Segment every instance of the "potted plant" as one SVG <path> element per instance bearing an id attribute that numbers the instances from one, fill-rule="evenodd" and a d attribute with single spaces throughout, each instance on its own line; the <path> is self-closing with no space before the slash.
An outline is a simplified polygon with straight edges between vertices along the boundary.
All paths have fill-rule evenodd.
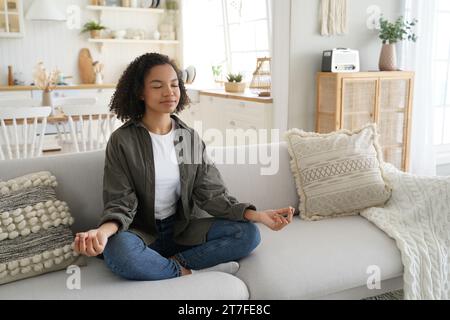
<path id="1" fill-rule="evenodd" d="M 106 27 L 101 25 L 102 24 L 95 22 L 97 21 L 89 21 L 83 26 L 82 33 L 86 32 L 90 32 L 90 37 L 93 38 L 100 38 L 100 34 L 101 30 L 106 29 Z"/>
<path id="2" fill-rule="evenodd" d="M 418 20 L 414 18 L 411 22 L 405 21 L 401 15 L 396 21 L 392 23 L 380 16 L 380 26 L 379 37 L 382 41 L 382 47 L 379 60 L 379 71 L 393 71 L 397 70 L 397 62 L 395 45 L 399 41 L 406 40 L 416 42 L 417 36 L 413 32 L 412 28 L 417 24 Z"/>
<path id="3" fill-rule="evenodd" d="M 215 65 L 213 66 L 212 67 L 212 71 L 214 79 L 215 82 L 217 83 L 221 82 L 222 70 L 222 65 Z"/>
<path id="4" fill-rule="evenodd" d="M 229 73 L 227 77 L 228 82 L 225 82 L 225 91 L 228 92 L 238 93 L 242 93 L 245 91 L 246 85 L 246 84 L 242 82 L 243 76 L 241 73 L 235 74 Z"/>

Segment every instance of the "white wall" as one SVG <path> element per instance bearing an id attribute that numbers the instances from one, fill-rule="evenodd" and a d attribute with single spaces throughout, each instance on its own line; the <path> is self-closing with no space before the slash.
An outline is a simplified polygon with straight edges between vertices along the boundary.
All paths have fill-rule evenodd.
<path id="1" fill-rule="evenodd" d="M 436 174 L 439 176 L 450 176 L 450 164 L 446 164 L 448 165 L 438 165 L 436 168 Z"/>
<path id="2" fill-rule="evenodd" d="M 290 18 L 285 18 L 291 16 L 291 0 L 272 0 L 272 44 L 272 78 L 273 114 L 273 127 L 280 130 L 279 138 L 283 140 L 283 134 L 288 128 L 288 116 L 289 96 L 288 92 L 290 76 L 290 56 L 291 22 Z"/>
<path id="3" fill-rule="evenodd" d="M 104 63 L 104 82 L 115 84 L 126 66 L 136 57 L 146 52 L 155 51 L 164 52 L 172 56 L 177 55 L 176 47 L 141 44 L 106 44 L 102 53 L 98 49 L 97 45 L 89 43 L 87 34 L 80 34 L 80 30 L 69 30 L 65 22 L 45 21 L 31 21 L 25 20 L 25 37 L 16 39 L 0 38 L 0 85 L 7 85 L 7 66 L 12 64 L 14 72 L 22 72 L 28 85 L 32 80 L 33 67 L 41 60 L 49 70 L 57 67 L 66 75 L 74 76 L 73 83 L 79 83 L 78 66 L 78 55 L 81 48 L 89 48 L 94 61 L 98 60 Z M 148 34 L 152 34 L 158 23 L 159 15 L 140 13 L 106 13 L 104 17 L 104 24 L 112 29 L 143 28 L 147 30 Z M 89 0 L 54 0 L 55 3 L 64 13 L 68 5 L 78 5 L 81 9 L 81 26 L 90 19 L 98 20 L 98 13 L 84 9 L 89 4 Z M 26 14 L 32 0 L 24 0 L 24 14 Z"/>
<path id="4" fill-rule="evenodd" d="M 291 11 L 291 47 L 290 70 L 289 103 L 288 124 L 289 128 L 297 127 L 306 130 L 315 130 L 315 106 L 316 100 L 315 75 L 321 68 L 321 56 L 323 50 L 339 47 L 347 47 L 360 50 L 361 71 L 372 70 L 377 70 L 378 60 L 381 42 L 374 31 L 367 29 L 366 24 L 367 17 L 366 10 L 370 5 L 378 5 L 386 18 L 395 19 L 401 12 L 401 0 L 347 0 L 348 12 L 348 34 L 342 36 L 322 37 L 319 32 L 319 0 L 292 0 Z"/>

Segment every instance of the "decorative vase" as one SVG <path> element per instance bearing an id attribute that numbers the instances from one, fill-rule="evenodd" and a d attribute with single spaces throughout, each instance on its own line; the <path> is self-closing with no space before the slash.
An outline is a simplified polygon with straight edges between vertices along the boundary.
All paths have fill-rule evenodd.
<path id="1" fill-rule="evenodd" d="M 96 73 L 95 82 L 95 84 L 103 84 L 103 78 L 101 73 L 99 72 L 100 73 Z"/>
<path id="2" fill-rule="evenodd" d="M 51 115 L 55 114 L 54 113 L 53 103 L 52 99 L 52 95 L 50 90 L 44 90 L 42 94 L 42 106 L 50 106 L 51 108 Z"/>
<path id="3" fill-rule="evenodd" d="M 245 91 L 246 85 L 245 83 L 241 82 L 238 83 L 234 82 L 225 82 L 225 91 L 227 92 L 238 93 L 242 93 Z"/>
<path id="4" fill-rule="evenodd" d="M 382 71 L 394 71 L 398 70 L 397 68 L 397 64 L 396 49 L 395 44 L 383 44 L 382 47 L 380 54 L 379 63 L 379 70 Z"/>

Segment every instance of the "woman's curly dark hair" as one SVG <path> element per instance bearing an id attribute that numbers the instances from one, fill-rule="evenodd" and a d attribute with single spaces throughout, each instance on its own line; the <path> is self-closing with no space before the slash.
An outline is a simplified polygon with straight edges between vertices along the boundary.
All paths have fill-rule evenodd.
<path id="1" fill-rule="evenodd" d="M 174 113 L 179 114 L 190 102 L 182 78 L 182 74 L 176 65 L 168 56 L 157 53 L 148 53 L 138 57 L 130 63 L 122 75 L 119 81 L 115 92 L 112 98 L 109 106 L 111 112 L 114 112 L 121 121 L 135 120 L 136 121 L 141 120 L 145 112 L 145 102 L 141 99 L 145 84 L 145 77 L 152 68 L 156 66 L 168 64 L 172 66 L 177 74 L 180 92 L 180 99 L 178 104 Z"/>

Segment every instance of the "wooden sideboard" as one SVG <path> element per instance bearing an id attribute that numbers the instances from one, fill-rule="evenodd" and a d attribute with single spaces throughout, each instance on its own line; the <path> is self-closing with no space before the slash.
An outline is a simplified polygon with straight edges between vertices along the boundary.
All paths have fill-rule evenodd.
<path id="1" fill-rule="evenodd" d="M 391 163 L 401 170 L 407 171 L 409 167 L 409 156 L 412 102 L 414 82 L 414 73 L 405 71 L 395 71 L 391 72 L 374 72 L 340 73 L 321 72 L 317 74 L 317 108 L 316 131 L 320 133 L 326 133 L 341 129 L 355 130 L 371 122 L 377 124 L 380 137 L 379 142 L 382 149 L 384 160 Z"/>

